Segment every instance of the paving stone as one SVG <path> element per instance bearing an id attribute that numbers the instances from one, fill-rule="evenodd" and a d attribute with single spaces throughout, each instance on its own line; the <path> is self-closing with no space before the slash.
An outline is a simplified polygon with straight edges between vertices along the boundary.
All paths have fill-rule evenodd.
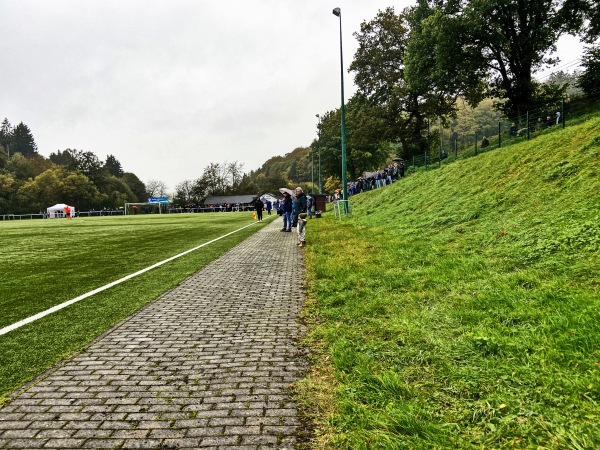
<path id="1" fill-rule="evenodd" d="M 123 439 L 87 439 L 82 446 L 82 448 L 101 449 L 115 449 L 122 448 L 124 441 Z"/>
<path id="2" fill-rule="evenodd" d="M 45 439 L 13 439 L 6 442 L 7 443 L 2 443 L 2 448 L 12 449 L 25 448 L 23 449 L 44 448 L 43 447 L 47 440 Z"/>
<path id="3" fill-rule="evenodd" d="M 296 442 L 295 433 L 300 423 L 296 406 L 290 397 L 289 385 L 301 377 L 306 362 L 298 359 L 296 340 L 303 332 L 297 318 L 303 303 L 303 272 L 302 256 L 294 234 L 279 233 L 280 222 L 268 225 L 222 256 L 110 330 L 77 355 L 62 362 L 19 393 L 0 410 L 0 448 L 185 448 L 255 450 L 262 448 L 293 448 Z"/>
<path id="4" fill-rule="evenodd" d="M 201 438 L 181 438 L 179 439 L 164 439 L 163 444 L 163 448 L 168 449 L 174 449 L 191 448 L 195 449 L 200 446 Z"/>
<path id="5" fill-rule="evenodd" d="M 160 448 L 162 440 L 156 439 L 125 439 L 123 443 L 121 448 L 126 449 L 156 449 Z"/>
<path id="6" fill-rule="evenodd" d="M 83 439 L 50 439 L 44 444 L 43 448 L 67 449 L 74 448 L 81 448 L 85 440 Z"/>
<path id="7" fill-rule="evenodd" d="M 17 429 L 13 430 L 5 430 L 2 434 L 2 439 L 16 439 L 33 438 L 39 431 L 39 429 Z"/>

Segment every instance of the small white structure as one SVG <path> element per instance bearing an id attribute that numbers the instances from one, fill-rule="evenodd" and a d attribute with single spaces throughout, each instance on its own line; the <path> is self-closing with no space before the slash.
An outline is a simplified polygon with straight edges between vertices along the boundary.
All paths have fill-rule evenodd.
<path id="1" fill-rule="evenodd" d="M 70 208 L 70 216 L 71 218 L 75 216 L 75 207 L 64 204 L 57 204 L 48 208 L 47 209 L 47 218 L 65 218 L 66 216 L 65 209 L 66 207 Z"/>
<path id="2" fill-rule="evenodd" d="M 265 193 L 265 194 L 261 196 L 261 200 L 266 204 L 267 201 L 270 201 L 273 205 L 277 203 L 278 199 L 278 198 L 274 196 L 275 195 L 269 193 Z"/>

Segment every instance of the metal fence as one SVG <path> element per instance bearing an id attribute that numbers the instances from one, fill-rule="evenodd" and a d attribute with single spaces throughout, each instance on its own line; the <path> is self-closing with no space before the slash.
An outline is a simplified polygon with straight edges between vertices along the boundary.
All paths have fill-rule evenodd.
<path id="1" fill-rule="evenodd" d="M 553 132 L 579 122 L 587 115 L 600 112 L 600 94 L 594 96 L 550 103 L 541 108 L 528 112 L 522 116 L 509 119 L 501 119 L 497 123 L 478 128 L 475 132 L 470 135 L 456 133 L 450 128 L 444 128 L 428 135 L 429 150 L 420 155 L 416 155 L 404 161 L 407 174 L 420 170 L 427 170 L 437 168 L 444 164 L 492 150 L 505 147 L 534 138 L 540 135 Z"/>
<path id="2" fill-rule="evenodd" d="M 50 218 L 48 214 L 44 213 L 35 213 L 33 214 L 8 214 L 0 215 L 0 220 L 4 221 L 9 220 L 20 220 L 43 219 Z M 76 211 L 74 218 L 75 217 L 114 216 L 118 216 L 124 214 L 123 210 L 103 210 L 99 211 Z M 57 216 L 54 218 L 65 218 L 64 213 L 57 213 Z"/>

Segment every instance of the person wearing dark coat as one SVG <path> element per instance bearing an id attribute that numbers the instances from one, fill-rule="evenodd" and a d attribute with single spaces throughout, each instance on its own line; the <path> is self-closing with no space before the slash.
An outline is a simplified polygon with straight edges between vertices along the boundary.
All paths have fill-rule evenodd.
<path id="1" fill-rule="evenodd" d="M 262 213 L 264 208 L 264 204 L 262 200 L 259 198 L 257 198 L 254 203 L 256 205 L 255 206 L 257 217 L 258 222 L 262 222 Z"/>
<path id="2" fill-rule="evenodd" d="M 299 214 L 307 212 L 307 198 L 303 191 L 301 187 L 297 187 L 295 191 L 296 195 L 296 199 L 293 203 L 293 220 L 292 227 L 296 227 L 298 223 L 298 218 Z"/>
<path id="3" fill-rule="evenodd" d="M 281 206 L 283 213 L 282 212 L 283 218 L 283 228 L 279 231 L 286 232 L 291 232 L 292 222 L 292 212 L 293 204 L 292 199 L 289 193 L 283 192 L 284 198 L 283 202 Z"/>
<path id="4" fill-rule="evenodd" d="M 398 165 L 397 171 L 398 175 L 397 175 L 399 179 L 404 178 L 405 167 L 403 161 L 400 161 Z"/>

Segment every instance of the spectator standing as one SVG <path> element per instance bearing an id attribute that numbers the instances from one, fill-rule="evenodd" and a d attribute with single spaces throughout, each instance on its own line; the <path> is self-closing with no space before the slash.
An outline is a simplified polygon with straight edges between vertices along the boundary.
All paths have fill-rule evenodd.
<path id="1" fill-rule="evenodd" d="M 264 207 L 264 204 L 260 197 L 255 200 L 255 207 L 257 216 L 257 220 L 258 222 L 262 222 L 262 215 Z"/>
<path id="2" fill-rule="evenodd" d="M 312 218 L 312 213 L 313 215 L 312 209 L 314 205 L 314 199 L 312 196 L 308 195 L 307 198 L 307 208 L 308 218 Z"/>
<path id="3" fill-rule="evenodd" d="M 297 245 L 301 247 L 305 247 L 306 243 L 305 242 L 306 229 L 307 217 L 307 213 L 300 213 L 298 219 L 298 241 L 299 241 Z"/>
<path id="4" fill-rule="evenodd" d="M 293 205 L 292 199 L 289 193 L 285 192 L 283 193 L 284 197 L 283 202 L 281 206 L 283 219 L 283 228 L 279 231 L 286 232 L 291 232 L 292 222 L 292 203 Z"/>
<path id="5" fill-rule="evenodd" d="M 272 206 L 272 202 L 269 200 L 268 199 L 266 203 L 267 215 L 270 216 L 271 216 Z"/>
<path id="6" fill-rule="evenodd" d="M 397 169 L 398 169 L 398 178 L 404 178 L 405 167 L 403 161 L 399 161 Z"/>
<path id="7" fill-rule="evenodd" d="M 306 213 L 307 209 L 307 198 L 303 191 L 301 187 L 297 187 L 295 190 L 296 195 L 296 199 L 293 203 L 293 218 L 292 227 L 296 227 L 298 223 L 298 218 L 300 213 Z"/>

